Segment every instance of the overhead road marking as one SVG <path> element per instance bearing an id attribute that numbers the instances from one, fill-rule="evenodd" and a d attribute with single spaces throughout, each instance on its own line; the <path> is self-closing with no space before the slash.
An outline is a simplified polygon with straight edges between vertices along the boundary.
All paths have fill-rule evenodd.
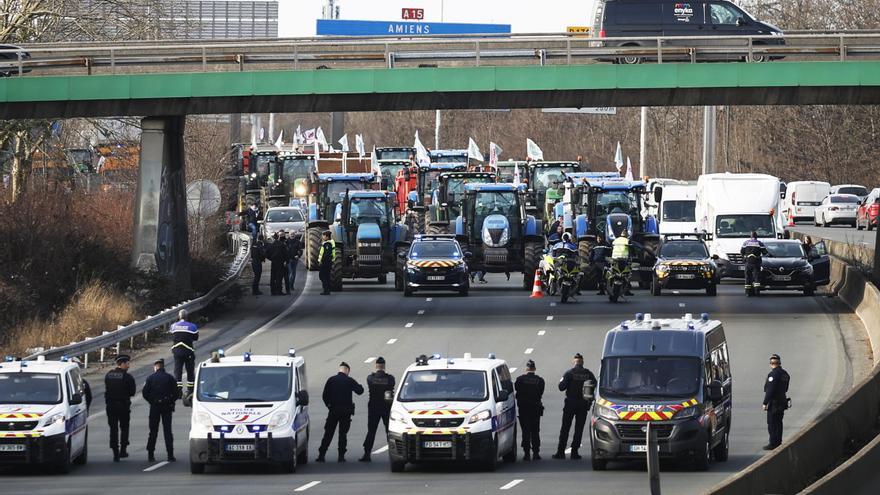
<path id="1" fill-rule="evenodd" d="M 387 345 L 391 345 L 397 342 L 398 339 L 394 338 L 390 338 L 386 343 Z"/>
<path id="2" fill-rule="evenodd" d="M 523 479 L 515 479 L 510 482 L 500 487 L 500 490 L 508 490 L 516 486 L 524 481 Z"/>
<path id="3" fill-rule="evenodd" d="M 414 324 L 414 322 L 408 322 L 407 324 L 406 322 L 405 328 L 411 328 Z"/>
<path id="4" fill-rule="evenodd" d="M 544 336 L 546 333 L 546 331 L 544 330 L 539 330 L 537 333 L 538 336 Z"/>
<path id="5" fill-rule="evenodd" d="M 371 356 L 372 357 L 368 357 L 364 362 L 365 363 L 369 363 L 373 362 L 376 358 Z"/>
<path id="6" fill-rule="evenodd" d="M 533 348 L 527 348 L 524 353 L 527 354 L 531 354 L 533 352 Z"/>
<path id="7" fill-rule="evenodd" d="M 167 461 L 162 461 L 149 467 L 143 470 L 143 472 L 151 472 L 159 469 L 170 463 Z"/>
<path id="8" fill-rule="evenodd" d="M 300 492 L 305 491 L 321 483 L 321 481 L 312 481 L 308 483 L 299 487 L 294 490 L 296 492 Z"/>
<path id="9" fill-rule="evenodd" d="M 554 317 L 555 316 L 547 316 L 546 319 L 546 321 L 553 321 Z"/>
<path id="10" fill-rule="evenodd" d="M 375 455 L 380 454 L 387 451 L 389 447 L 387 446 L 389 445 L 386 445 L 382 447 L 373 451 L 372 454 Z"/>
<path id="11" fill-rule="evenodd" d="M 419 310 L 418 310 L 417 314 L 419 315 L 423 315 L 425 314 L 425 310 L 423 309 Z"/>

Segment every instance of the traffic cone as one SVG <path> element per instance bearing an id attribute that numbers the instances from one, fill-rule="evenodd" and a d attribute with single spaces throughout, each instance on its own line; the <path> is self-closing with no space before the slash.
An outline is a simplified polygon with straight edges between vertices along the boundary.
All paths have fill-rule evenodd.
<path id="1" fill-rule="evenodd" d="M 533 290 L 529 298 L 543 298 L 544 296 L 542 290 L 542 286 L 540 277 L 541 271 L 540 269 L 537 269 L 535 275 L 534 283 L 533 286 Z"/>
<path id="2" fill-rule="evenodd" d="M 789 209 L 788 212 L 788 220 L 787 227 L 794 227 L 795 225 L 791 209 Z"/>

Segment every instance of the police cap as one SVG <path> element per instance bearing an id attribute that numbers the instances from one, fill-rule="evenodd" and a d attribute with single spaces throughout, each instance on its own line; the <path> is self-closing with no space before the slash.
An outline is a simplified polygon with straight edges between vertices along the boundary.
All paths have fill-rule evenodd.
<path id="1" fill-rule="evenodd" d="M 156 359 L 153 364 L 156 365 L 160 365 L 158 366 L 164 367 L 165 363 L 163 358 L 158 358 L 160 359 Z"/>
<path id="2" fill-rule="evenodd" d="M 115 361 L 118 364 L 126 363 L 131 360 L 130 356 L 125 354 L 118 355 Z"/>
<path id="3" fill-rule="evenodd" d="M 382 364 L 382 365 L 386 364 L 385 358 L 380 356 L 380 357 L 377 358 L 375 362 L 377 363 L 375 364 Z"/>
<path id="4" fill-rule="evenodd" d="M 771 354 L 769 359 L 772 360 L 780 361 L 781 363 L 781 359 L 779 355 L 774 353 L 775 354 Z"/>

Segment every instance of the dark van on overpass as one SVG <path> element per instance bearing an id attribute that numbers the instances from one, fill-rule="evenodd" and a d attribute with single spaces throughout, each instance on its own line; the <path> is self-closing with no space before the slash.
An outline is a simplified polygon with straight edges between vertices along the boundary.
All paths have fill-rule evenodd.
<path id="1" fill-rule="evenodd" d="M 697 60 L 724 60 L 745 59 L 743 55 L 726 53 L 722 50 L 711 51 L 710 48 L 738 47 L 746 47 L 746 40 L 733 38 L 739 36 L 775 37 L 782 35 L 782 31 L 771 24 L 757 20 L 740 7 L 728 1 L 616 0 L 596 0 L 593 32 L 600 38 L 679 37 L 717 37 L 717 41 L 710 40 L 666 41 L 663 46 L 704 46 L 707 50 L 697 53 Z M 616 47 L 626 46 L 656 48 L 656 41 L 630 40 L 610 40 L 603 42 L 603 46 Z M 636 64 L 648 60 L 657 60 L 656 56 L 642 56 L 635 54 L 614 59 L 614 63 Z M 753 41 L 753 45 L 784 45 L 783 38 L 761 38 Z M 680 52 L 667 57 L 673 60 L 690 59 L 688 52 Z M 761 53 L 752 53 L 752 60 L 758 62 L 767 60 L 767 56 Z"/>

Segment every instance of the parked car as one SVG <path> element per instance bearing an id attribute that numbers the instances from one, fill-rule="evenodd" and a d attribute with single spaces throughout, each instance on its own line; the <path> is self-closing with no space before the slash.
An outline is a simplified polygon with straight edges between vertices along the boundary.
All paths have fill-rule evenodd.
<path id="1" fill-rule="evenodd" d="M 856 228 L 859 230 L 866 229 L 870 231 L 877 227 L 880 220 L 880 188 L 874 188 L 868 195 L 858 208 L 856 218 Z"/>
<path id="2" fill-rule="evenodd" d="M 869 192 L 868 188 L 861 185 L 849 184 L 843 185 L 836 185 L 831 188 L 830 194 L 851 194 L 859 197 L 860 203 L 868 196 Z"/>
<path id="3" fill-rule="evenodd" d="M 812 296 L 817 286 L 827 285 L 830 281 L 830 260 L 823 240 L 815 244 L 810 252 L 806 252 L 804 245 L 800 240 L 777 240 L 765 242 L 767 254 L 763 257 L 760 277 L 761 291 L 772 290 L 794 290 L 803 291 L 803 295 Z"/>
<path id="4" fill-rule="evenodd" d="M 305 219 L 303 211 L 299 208 L 293 207 L 274 207 L 266 210 L 264 218 L 262 222 L 262 230 L 264 238 L 268 239 L 274 234 L 283 230 L 289 233 L 301 233 L 305 227 Z"/>
<path id="5" fill-rule="evenodd" d="M 814 210 L 814 222 L 816 226 L 821 226 L 826 227 L 836 224 L 844 224 L 856 227 L 856 215 L 860 202 L 857 196 L 850 194 L 833 194 L 824 198 L 820 205 Z"/>

